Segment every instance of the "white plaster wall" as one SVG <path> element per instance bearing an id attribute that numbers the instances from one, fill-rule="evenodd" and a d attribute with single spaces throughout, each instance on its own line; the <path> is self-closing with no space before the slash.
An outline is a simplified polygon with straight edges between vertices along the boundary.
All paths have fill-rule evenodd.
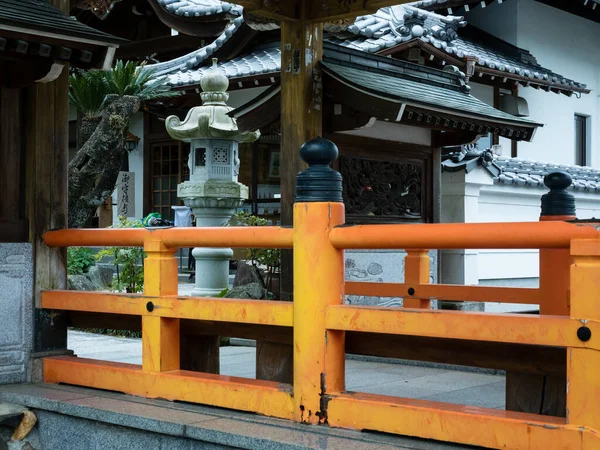
<path id="1" fill-rule="evenodd" d="M 484 8 L 477 6 L 472 9 L 466 16 L 468 23 L 512 44 L 517 46 L 517 35 L 519 27 L 520 16 L 518 14 L 518 0 L 507 0 L 502 3 L 494 2 L 488 5 Z M 454 14 L 464 14 L 464 10 L 460 10 Z"/>
<path id="2" fill-rule="evenodd" d="M 140 138 L 137 149 L 129 153 L 129 171 L 135 173 L 135 217 L 127 217 L 131 220 L 143 218 L 143 192 L 144 156 L 144 117 L 142 112 L 139 112 L 134 115 L 131 122 L 129 131 L 136 136 Z M 113 225 L 118 224 L 117 204 L 117 189 L 113 193 Z"/>
<path id="3" fill-rule="evenodd" d="M 590 116 L 592 140 L 590 166 L 600 167 L 600 71 L 600 25 L 596 23 L 531 0 L 512 0 L 499 4 L 495 2 L 485 8 L 476 8 L 466 15 L 468 22 L 514 45 L 529 50 L 541 65 L 566 77 L 586 84 L 593 91 L 578 98 L 519 86 L 519 95 L 527 100 L 531 119 L 544 124 L 537 132 L 532 142 L 518 142 L 518 156 L 522 158 L 568 164 L 575 164 L 574 137 L 574 117 L 575 113 Z M 493 103 L 489 98 L 489 93 L 484 93 L 473 84 L 474 95 L 489 104 Z M 506 152 L 511 146 L 506 142 L 501 142 Z"/>
<path id="4" fill-rule="evenodd" d="M 386 122 L 377 120 L 370 126 L 354 130 L 339 132 L 341 134 L 368 137 L 375 139 L 431 146 L 431 130 L 426 128 L 416 127 L 395 123 Z"/>
<path id="5" fill-rule="evenodd" d="M 531 159 L 546 160 L 569 164 L 575 164 L 574 139 L 574 113 L 591 116 L 592 128 L 591 166 L 600 167 L 600 94 L 600 24 L 590 21 L 531 0 L 518 0 L 518 45 L 531 51 L 541 65 L 550 68 L 564 76 L 586 84 L 592 93 L 583 95 L 579 100 L 576 96 L 569 97 L 538 91 L 532 88 L 520 88 L 520 95 L 528 101 L 531 118 L 544 123 L 544 127 L 538 130 L 533 143 L 519 143 L 519 156 Z"/>

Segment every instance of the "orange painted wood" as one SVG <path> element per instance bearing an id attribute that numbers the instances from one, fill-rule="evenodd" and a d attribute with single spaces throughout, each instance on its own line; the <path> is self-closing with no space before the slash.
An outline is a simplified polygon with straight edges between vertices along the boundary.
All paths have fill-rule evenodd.
<path id="1" fill-rule="evenodd" d="M 572 239 L 600 239 L 600 233 L 595 227 L 563 222 L 528 222 L 524 223 L 411 224 L 381 225 L 360 225 L 339 227 L 331 231 L 330 238 L 333 245 L 341 249 L 417 249 L 422 248 L 443 249 L 522 249 L 557 248 L 568 248 Z"/>
<path id="2" fill-rule="evenodd" d="M 142 362 L 143 370 L 149 372 L 162 372 L 180 369 L 180 320 L 176 318 L 167 318 L 159 316 L 142 316 Z M 144 294 L 152 296 L 163 296 L 176 295 L 178 291 L 178 269 L 175 254 L 176 250 L 167 248 L 160 239 L 155 239 L 153 234 L 144 241 L 144 249 L 146 256 L 144 263 Z"/>
<path id="3" fill-rule="evenodd" d="M 292 229 L 276 227 L 220 227 L 192 228 L 179 227 L 166 229 L 147 229 L 143 228 L 121 229 L 69 229 L 45 232 L 44 239 L 47 246 L 52 247 L 81 246 L 143 246 L 146 239 L 161 240 L 165 246 L 173 248 L 186 247 L 222 247 L 245 248 L 292 248 L 293 233 Z"/>
<path id="4" fill-rule="evenodd" d="M 63 383 L 121 392 L 151 398 L 185 401 L 252 412 L 292 420 L 292 407 L 291 386 L 273 382 L 178 370 L 158 373 L 146 373 L 138 365 L 101 361 L 72 357 L 44 358 L 44 381 L 50 383 Z"/>
<path id="5" fill-rule="evenodd" d="M 97 292 L 63 291 L 44 291 L 42 295 L 42 307 L 48 309 L 134 315 L 171 318 L 267 325 L 292 327 L 294 303 L 260 300 L 248 300 L 205 298 L 185 297 L 153 297 L 134 294 L 112 294 Z M 153 311 L 149 312 L 146 305 L 150 302 L 154 305 Z"/>
<path id="6" fill-rule="evenodd" d="M 559 316 L 547 316 L 516 314 L 499 314 L 436 310 L 426 311 L 418 309 L 394 309 L 382 307 L 345 306 L 328 306 L 327 311 L 327 329 L 393 334 L 455 339 L 562 347 L 575 347 L 600 349 L 600 344 L 593 339 L 587 342 L 580 341 L 577 337 L 577 330 L 581 325 L 581 321 Z M 587 326 L 595 333 L 600 333 L 600 321 L 588 321 Z"/>
<path id="7" fill-rule="evenodd" d="M 328 235 L 331 228 L 344 222 L 344 203 L 335 203 L 313 202 L 315 203 L 296 204 L 294 208 L 294 293 L 294 356 L 293 365 L 296 420 L 311 424 L 325 423 L 327 413 L 323 409 L 321 394 L 325 389 L 344 390 L 345 362 L 344 331 L 326 330 L 326 311 L 329 305 L 341 305 L 344 301 L 344 253 L 330 245 Z"/>
<path id="8" fill-rule="evenodd" d="M 598 402 L 600 398 L 600 352 L 586 348 L 568 348 L 567 353 L 567 419 L 570 423 L 592 428 L 600 432 L 600 415 L 598 409 Z M 583 241 L 572 242 L 571 253 L 573 260 L 570 276 L 571 288 L 571 300 L 570 317 L 591 330 L 590 342 L 598 341 L 599 337 L 591 321 L 600 320 L 600 241 Z"/>
<path id="9" fill-rule="evenodd" d="M 490 448 L 542 450 L 553 449 L 586 450 L 600 448 L 599 436 L 596 430 L 582 429 L 566 423 L 565 419 L 560 418 L 474 407 L 358 393 L 331 394 L 328 404 L 328 422 L 330 426 L 347 428 L 375 430 L 384 432 Z"/>
<path id="10" fill-rule="evenodd" d="M 415 289 L 414 297 L 440 300 L 457 301 L 496 302 L 519 304 L 540 304 L 542 300 L 539 289 L 530 288 L 520 288 L 498 287 L 451 285 L 441 284 L 382 283 L 364 282 L 346 282 L 346 294 L 387 297 L 403 297 L 404 299 L 411 298 L 408 294 L 409 287 Z"/>
<path id="11" fill-rule="evenodd" d="M 430 262 L 427 250 L 409 250 L 405 258 L 405 283 L 413 283 L 421 285 L 425 284 L 429 284 L 430 278 Z M 431 309 L 431 302 L 429 298 L 421 296 L 421 290 L 418 295 L 415 292 L 415 296 L 404 297 L 403 302 L 403 306 L 406 308 L 412 308 Z"/>

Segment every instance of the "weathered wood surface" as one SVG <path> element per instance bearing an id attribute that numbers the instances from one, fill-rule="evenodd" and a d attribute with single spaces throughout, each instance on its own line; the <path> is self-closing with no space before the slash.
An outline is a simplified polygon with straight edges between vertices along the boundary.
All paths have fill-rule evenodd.
<path id="1" fill-rule="evenodd" d="M 14 89 L 0 88 L 0 191 L 3 197 L 0 201 L 0 241 L 5 242 L 27 242 L 29 237 L 27 220 L 25 220 L 24 201 L 24 163 L 23 104 L 23 89 Z"/>

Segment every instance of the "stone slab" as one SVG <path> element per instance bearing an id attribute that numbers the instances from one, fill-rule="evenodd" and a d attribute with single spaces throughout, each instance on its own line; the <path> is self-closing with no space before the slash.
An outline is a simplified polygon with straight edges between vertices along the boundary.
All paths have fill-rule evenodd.
<path id="1" fill-rule="evenodd" d="M 317 426 L 309 427 L 288 421 L 221 409 L 159 400 L 150 400 L 97 390 L 45 384 L 0 386 L 0 401 L 9 401 L 31 408 L 37 416 L 41 446 L 45 450 L 97 450 L 116 449 L 139 450 L 159 449 L 180 450 L 223 450 L 228 449 L 285 450 L 318 449 L 371 450 L 380 449 L 447 450 L 465 447 L 402 437 Z"/>
<path id="2" fill-rule="evenodd" d="M 404 263 L 406 252 L 399 250 L 345 250 L 345 281 L 400 283 L 404 283 Z M 345 300 L 347 304 L 396 307 L 401 307 L 404 301 L 401 296 L 390 298 L 348 295 Z M 429 252 L 430 262 L 430 283 L 438 283 L 438 252 L 433 250 Z M 432 306 L 436 307 L 435 300 Z"/>
<path id="3" fill-rule="evenodd" d="M 33 347 L 33 319 L 34 315 L 33 292 L 33 267 L 32 246 L 28 243 L 0 243 L 0 293 L 0 323 L 2 323 L 2 339 L 0 339 L 0 384 L 18 383 L 28 381 L 30 376 L 30 358 Z"/>

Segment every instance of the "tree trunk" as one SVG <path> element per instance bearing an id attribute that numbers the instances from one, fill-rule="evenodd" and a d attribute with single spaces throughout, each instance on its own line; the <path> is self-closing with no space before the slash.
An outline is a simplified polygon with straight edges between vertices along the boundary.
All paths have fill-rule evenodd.
<path id="1" fill-rule="evenodd" d="M 79 118 L 78 123 L 78 128 L 77 149 L 80 150 L 85 144 L 89 139 L 98 126 L 101 121 L 102 117 L 101 116 L 97 117 L 93 117 L 89 118 L 83 117 Z"/>
<path id="2" fill-rule="evenodd" d="M 140 100 L 133 96 L 112 96 L 108 99 L 109 105 L 105 110 L 99 124 L 69 164 L 69 228 L 81 228 L 88 219 L 94 215 L 97 208 L 104 203 L 113 192 L 118 177 L 125 148 L 125 141 L 131 118 L 140 109 Z"/>

